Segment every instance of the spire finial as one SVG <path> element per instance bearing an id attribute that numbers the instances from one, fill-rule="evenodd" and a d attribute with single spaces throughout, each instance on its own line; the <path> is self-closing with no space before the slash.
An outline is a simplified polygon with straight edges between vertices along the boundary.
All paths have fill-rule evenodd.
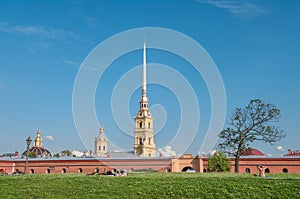
<path id="1" fill-rule="evenodd" d="M 102 124 L 100 126 L 100 133 L 101 135 L 104 131 L 104 128 Z"/>

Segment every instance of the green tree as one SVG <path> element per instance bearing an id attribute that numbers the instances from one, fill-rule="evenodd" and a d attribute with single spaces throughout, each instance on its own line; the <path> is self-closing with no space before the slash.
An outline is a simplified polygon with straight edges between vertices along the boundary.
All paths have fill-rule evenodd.
<path id="1" fill-rule="evenodd" d="M 209 158 L 208 162 L 208 166 L 210 170 L 210 171 L 215 172 L 221 172 L 230 171 L 230 162 L 229 158 L 227 158 L 226 154 L 220 151 L 218 151 L 214 153 L 214 155 Z"/>
<path id="2" fill-rule="evenodd" d="M 60 152 L 61 156 L 72 156 L 72 152 L 69 150 L 64 150 Z"/>
<path id="3" fill-rule="evenodd" d="M 28 157 L 31 158 L 37 158 L 37 156 L 35 152 L 29 152 L 24 154 L 26 155 L 24 156 L 27 156 L 28 153 Z"/>
<path id="4" fill-rule="evenodd" d="M 61 154 L 57 153 L 52 156 L 58 158 L 61 156 L 59 155 Z"/>
<path id="5" fill-rule="evenodd" d="M 255 141 L 261 141 L 265 143 L 273 144 L 278 141 L 279 141 L 285 137 L 283 130 L 276 126 L 271 124 L 279 121 L 280 117 L 280 110 L 275 106 L 271 104 L 267 103 L 267 104 L 262 101 L 257 99 L 251 101 L 246 107 L 242 108 L 236 108 L 232 116 L 228 122 L 229 127 L 220 132 L 219 136 L 222 140 L 219 144 L 219 148 L 226 153 L 234 157 L 235 157 L 235 172 L 238 173 L 239 171 L 239 160 L 243 151 L 246 150 L 250 150 L 249 144 Z"/>

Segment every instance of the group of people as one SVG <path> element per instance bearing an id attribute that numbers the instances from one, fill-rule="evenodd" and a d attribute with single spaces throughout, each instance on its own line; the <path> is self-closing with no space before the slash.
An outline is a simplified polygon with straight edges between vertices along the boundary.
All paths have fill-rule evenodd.
<path id="1" fill-rule="evenodd" d="M 89 175 L 98 175 L 113 176 L 126 176 L 128 175 L 126 170 L 124 169 L 116 170 L 118 169 L 113 169 L 112 171 L 108 171 L 101 173 L 99 173 L 99 169 L 97 168 L 96 167 L 95 172 L 86 174 Z"/>

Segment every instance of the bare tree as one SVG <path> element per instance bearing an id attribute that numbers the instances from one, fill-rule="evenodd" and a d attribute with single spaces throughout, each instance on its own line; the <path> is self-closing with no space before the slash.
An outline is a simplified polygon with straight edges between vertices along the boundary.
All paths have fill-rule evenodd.
<path id="1" fill-rule="evenodd" d="M 222 140 L 219 144 L 219 148 L 226 153 L 230 155 L 235 157 L 235 172 L 238 173 L 239 171 L 239 160 L 241 155 L 244 150 L 251 150 L 248 145 L 252 142 L 257 141 L 261 141 L 266 143 L 273 144 L 279 141 L 285 137 L 283 130 L 276 126 L 271 124 L 279 121 L 280 117 L 280 110 L 275 106 L 271 104 L 267 104 L 262 101 L 258 99 L 251 100 L 247 107 L 241 108 L 236 108 L 232 116 L 228 122 L 229 127 L 220 132 L 219 136 Z"/>

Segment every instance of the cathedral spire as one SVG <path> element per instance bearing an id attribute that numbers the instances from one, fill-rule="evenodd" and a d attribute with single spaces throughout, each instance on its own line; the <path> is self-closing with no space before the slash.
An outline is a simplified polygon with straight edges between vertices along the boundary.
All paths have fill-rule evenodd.
<path id="1" fill-rule="evenodd" d="M 155 157 L 156 155 L 156 146 L 154 142 L 153 125 L 153 119 L 148 107 L 148 100 L 146 86 L 147 82 L 146 81 L 146 43 L 144 39 L 143 56 L 142 77 L 142 95 L 140 101 L 140 108 L 137 113 L 135 118 L 134 143 L 134 154 L 143 157 Z"/>
<path id="2" fill-rule="evenodd" d="M 146 41 L 144 40 L 143 57 L 142 75 L 142 94 L 140 102 L 140 110 L 144 110 L 148 111 L 148 101 L 146 85 L 147 84 L 146 79 Z"/>
<path id="3" fill-rule="evenodd" d="M 42 143 L 42 139 L 41 135 L 40 128 L 38 128 L 37 135 L 34 141 L 34 147 L 39 148 L 43 147 Z"/>
<path id="4" fill-rule="evenodd" d="M 143 57 L 143 62 L 142 77 L 142 96 L 145 97 L 147 96 L 146 91 L 146 42 L 144 38 L 144 42 Z"/>

